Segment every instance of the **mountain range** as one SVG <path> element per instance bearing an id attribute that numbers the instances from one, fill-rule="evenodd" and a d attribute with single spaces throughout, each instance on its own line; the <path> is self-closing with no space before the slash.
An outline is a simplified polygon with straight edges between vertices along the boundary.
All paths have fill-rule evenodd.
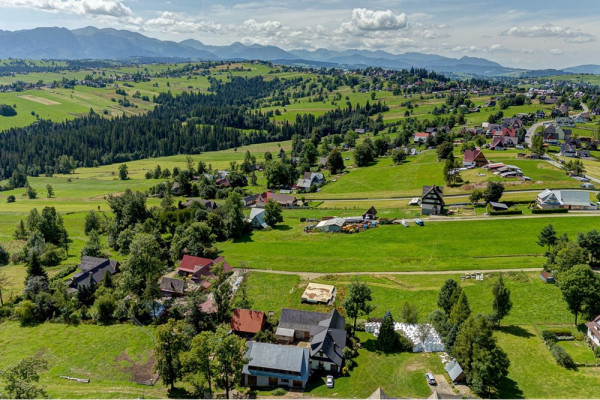
<path id="1" fill-rule="evenodd" d="M 529 70 L 505 67 L 498 63 L 482 58 L 471 57 L 451 58 L 438 55 L 413 52 L 394 54 L 380 50 L 375 51 L 352 49 L 341 51 L 335 51 L 326 49 L 310 50 L 297 49 L 287 51 L 275 46 L 266 46 L 257 44 L 247 45 L 237 42 L 227 46 L 206 45 L 194 39 L 185 40 L 181 42 L 167 41 L 151 38 L 135 32 L 108 28 L 102 29 L 91 27 L 71 30 L 57 27 L 42 27 L 29 30 L 9 31 L 0 30 L 0 58 L 41 59 L 123 59 L 136 57 L 151 58 L 173 58 L 185 60 L 229 60 L 233 61 L 248 60 L 260 60 L 289 65 L 351 68 L 380 67 L 388 69 L 419 68 L 450 74 L 463 74 L 483 76 L 517 76 L 529 74 Z M 535 76 L 549 75 L 553 73 L 600 73 L 600 65 L 582 65 L 560 70 L 532 71 Z"/>

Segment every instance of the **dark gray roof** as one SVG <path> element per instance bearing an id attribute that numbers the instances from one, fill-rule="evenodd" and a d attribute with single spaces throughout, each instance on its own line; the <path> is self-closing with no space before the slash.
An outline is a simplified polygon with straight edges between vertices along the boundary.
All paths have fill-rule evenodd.
<path id="1" fill-rule="evenodd" d="M 289 309 L 282 309 L 279 328 L 291 329 L 309 332 L 311 348 L 311 356 L 316 356 L 322 350 L 325 357 L 336 364 L 341 367 L 343 360 L 343 349 L 346 345 L 345 319 L 334 309 L 329 313 L 322 313 Z"/>
<path id="2" fill-rule="evenodd" d="M 114 274 L 117 272 L 119 263 L 116 261 L 103 258 L 84 256 L 83 255 L 81 263 L 78 267 L 81 271 L 73 275 L 71 286 L 77 288 L 82 285 L 89 285 L 90 281 L 90 277 L 93 284 L 97 284 L 103 280 L 107 272 Z"/>
<path id="3" fill-rule="evenodd" d="M 323 326 L 328 328 L 345 329 L 345 319 L 335 310 L 329 313 L 321 313 L 315 312 L 290 309 L 283 308 L 282 311 L 279 325 L 280 327 L 306 331 L 311 331 L 312 326 Z"/>
<path id="4" fill-rule="evenodd" d="M 180 294 L 184 294 L 185 285 L 185 281 L 181 279 L 170 278 L 168 277 L 162 277 L 160 284 L 160 290 L 162 291 Z"/>
<path id="5" fill-rule="evenodd" d="M 192 205 L 195 202 L 202 204 L 205 208 L 209 210 L 213 210 L 217 208 L 218 206 L 216 202 L 212 200 L 209 200 L 197 198 L 191 198 L 186 201 L 186 202 L 182 204 L 183 206 L 188 207 Z"/>

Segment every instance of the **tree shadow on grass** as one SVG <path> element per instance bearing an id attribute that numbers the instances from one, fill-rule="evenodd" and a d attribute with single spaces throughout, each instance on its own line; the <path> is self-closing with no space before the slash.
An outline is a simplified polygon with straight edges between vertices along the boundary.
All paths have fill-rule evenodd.
<path id="1" fill-rule="evenodd" d="M 504 326 L 500 328 L 500 331 L 515 336 L 526 338 L 530 338 L 536 336 L 530 332 L 519 326 L 513 325 L 509 326 Z"/>
<path id="2" fill-rule="evenodd" d="M 254 232 L 249 232 L 238 238 L 234 239 L 233 242 L 234 243 L 249 243 L 254 242 L 253 237 L 252 239 L 253 233 Z"/>
<path id="3" fill-rule="evenodd" d="M 191 399 L 195 397 L 185 389 L 183 388 L 176 387 L 172 390 L 168 390 L 168 398 L 173 399 Z"/>
<path id="4" fill-rule="evenodd" d="M 287 225 L 277 225 L 272 228 L 275 230 L 284 231 L 291 230 L 292 228 L 291 226 Z"/>
<path id="5" fill-rule="evenodd" d="M 515 381 L 509 378 L 503 378 L 500 384 L 500 389 L 498 393 L 498 398 L 519 399 L 524 399 L 524 394 Z"/>

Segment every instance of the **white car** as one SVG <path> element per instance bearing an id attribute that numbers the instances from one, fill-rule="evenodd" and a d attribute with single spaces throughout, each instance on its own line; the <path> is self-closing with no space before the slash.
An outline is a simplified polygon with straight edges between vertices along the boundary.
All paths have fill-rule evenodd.
<path id="1" fill-rule="evenodd" d="M 429 385 L 436 385 L 437 383 L 432 373 L 427 372 L 425 375 L 427 381 Z"/>
<path id="2" fill-rule="evenodd" d="M 593 189 L 595 188 L 594 184 L 590 183 L 584 183 L 580 185 L 583 188 L 589 189 Z"/>
<path id="3" fill-rule="evenodd" d="M 329 388 L 333 388 L 334 386 L 334 377 L 331 375 L 327 375 L 326 380 L 326 387 Z"/>

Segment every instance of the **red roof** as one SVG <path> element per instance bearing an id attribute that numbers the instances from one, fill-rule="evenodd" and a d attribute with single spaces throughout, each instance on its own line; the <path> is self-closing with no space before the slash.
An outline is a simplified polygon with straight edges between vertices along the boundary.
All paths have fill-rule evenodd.
<path id="1" fill-rule="evenodd" d="M 222 262 L 224 272 L 230 272 L 234 269 L 223 259 L 225 258 L 221 256 L 213 260 L 205 258 L 184 255 L 180 264 L 179 271 L 192 274 L 194 279 L 202 280 L 202 278 L 210 278 L 215 276 L 212 272 L 212 267 Z M 204 288 L 208 288 L 210 284 L 207 285 L 203 284 Z"/>
<path id="2" fill-rule="evenodd" d="M 180 263 L 179 270 L 191 273 L 200 268 L 213 263 L 213 260 L 205 258 L 197 257 L 186 255 L 184 255 Z"/>
<path id="3" fill-rule="evenodd" d="M 430 133 L 422 132 L 416 132 L 415 134 L 415 138 L 416 137 L 428 138 L 430 135 Z"/>
<path id="4" fill-rule="evenodd" d="M 231 329 L 234 331 L 246 333 L 251 333 L 255 334 L 261 330 L 266 322 L 266 317 L 264 312 L 245 309 L 239 309 L 235 308 L 233 312 L 231 323 Z"/>
<path id="5" fill-rule="evenodd" d="M 203 303 L 199 307 L 202 312 L 209 314 L 215 313 L 217 310 L 213 300 L 212 299 L 208 299 Z"/>
<path id="6" fill-rule="evenodd" d="M 480 149 L 476 149 L 474 150 L 465 150 L 463 162 L 472 162 L 480 155 L 481 151 Z"/>

